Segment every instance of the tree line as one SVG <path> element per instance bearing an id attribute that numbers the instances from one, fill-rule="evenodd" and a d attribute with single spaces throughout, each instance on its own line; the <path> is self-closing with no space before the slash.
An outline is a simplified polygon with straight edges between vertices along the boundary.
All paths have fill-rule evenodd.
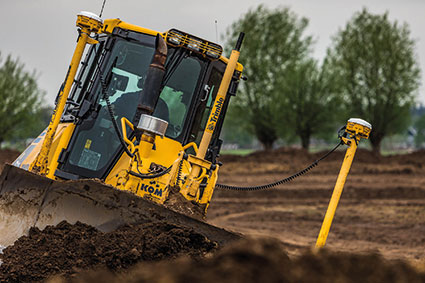
<path id="1" fill-rule="evenodd" d="M 0 146 L 5 141 L 16 141 L 28 138 L 32 138 L 38 136 L 48 123 L 51 112 L 51 108 L 43 105 L 44 92 L 38 87 L 37 80 L 37 75 L 35 71 L 31 72 L 27 71 L 24 64 L 17 58 L 13 58 L 10 55 L 5 58 L 2 57 L 0 52 Z"/>
<path id="2" fill-rule="evenodd" d="M 265 149 L 271 149 L 278 139 L 289 141 L 299 140 L 303 148 L 308 149 L 312 138 L 326 138 L 351 117 L 363 118 L 374 126 L 370 138 L 373 150 L 379 152 L 383 137 L 406 130 L 410 122 L 410 111 L 416 98 L 420 80 L 420 71 L 415 52 L 415 42 L 411 37 L 408 25 L 389 20 L 388 13 L 377 15 L 371 13 L 366 9 L 356 12 L 343 28 L 337 31 L 322 63 L 312 57 L 313 37 L 306 34 L 308 19 L 298 16 L 288 8 L 282 7 L 271 10 L 262 5 L 249 11 L 230 26 L 225 36 L 225 44 L 227 51 L 233 46 L 240 30 L 246 33 L 240 58 L 247 80 L 241 83 L 237 96 L 232 100 L 226 124 L 227 128 L 243 127 L 244 131 L 255 136 Z"/>
<path id="3" fill-rule="evenodd" d="M 253 136 L 267 149 L 271 149 L 278 139 L 288 142 L 300 141 L 302 148 L 308 149 L 312 138 L 328 138 L 333 135 L 338 127 L 345 124 L 348 118 L 355 117 L 367 120 L 373 127 L 370 139 L 373 150 L 379 152 L 383 138 L 406 130 L 410 122 L 410 111 L 416 99 L 420 80 L 420 72 L 415 51 L 415 42 L 411 37 L 408 25 L 389 20 L 388 13 L 378 15 L 370 13 L 367 9 L 356 12 L 343 28 L 337 31 L 324 59 L 320 62 L 312 57 L 314 41 L 312 36 L 306 34 L 308 19 L 298 16 L 288 8 L 282 7 L 273 10 L 261 5 L 249 11 L 231 25 L 225 35 L 225 49 L 230 52 L 240 31 L 246 33 L 240 60 L 244 67 L 244 75 L 249 80 L 241 82 L 237 96 L 231 101 L 224 129 L 241 143 Z M 36 136 L 47 126 L 52 108 L 42 107 L 44 92 L 36 84 L 36 73 L 26 71 L 22 62 L 9 56 L 4 59 L 0 56 L 0 142 Z M 425 141 L 425 116 L 414 122 L 418 129 L 418 137 Z"/>

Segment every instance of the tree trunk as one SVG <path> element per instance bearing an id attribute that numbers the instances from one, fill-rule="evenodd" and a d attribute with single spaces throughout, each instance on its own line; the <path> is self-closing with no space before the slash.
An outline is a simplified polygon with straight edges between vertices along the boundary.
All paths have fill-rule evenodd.
<path id="1" fill-rule="evenodd" d="M 266 142 L 262 142 L 262 144 L 265 150 L 268 151 L 272 150 L 273 148 L 274 141 L 264 141 Z"/>
<path id="2" fill-rule="evenodd" d="M 380 148 L 381 144 L 380 142 L 378 143 L 373 143 L 371 139 L 372 151 L 375 153 L 373 154 L 380 155 L 381 155 Z"/>
<path id="3" fill-rule="evenodd" d="M 384 137 L 384 134 L 380 133 L 374 133 L 373 130 L 370 136 L 370 140 L 372 147 L 373 152 L 378 155 L 381 155 L 380 151 L 381 147 L 381 143 Z"/>
<path id="4" fill-rule="evenodd" d="M 266 151 L 271 150 L 273 147 L 274 142 L 277 140 L 277 135 L 275 129 L 266 123 L 265 124 L 261 124 L 257 123 L 259 124 L 255 124 L 255 131 L 257 139 L 258 139 L 263 146 Z"/>
<path id="5" fill-rule="evenodd" d="M 307 150 L 309 149 L 310 141 L 310 135 L 301 135 L 300 138 L 301 138 L 301 142 L 302 148 Z"/>

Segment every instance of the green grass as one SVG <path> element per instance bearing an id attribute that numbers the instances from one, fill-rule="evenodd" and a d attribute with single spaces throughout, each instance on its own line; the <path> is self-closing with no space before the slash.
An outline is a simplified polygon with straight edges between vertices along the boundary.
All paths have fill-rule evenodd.
<path id="1" fill-rule="evenodd" d="M 229 149 L 227 150 L 221 150 L 220 154 L 223 155 L 229 154 L 230 155 L 234 155 L 245 156 L 252 153 L 256 151 L 255 149 Z M 408 150 L 388 150 L 384 149 L 380 151 L 383 156 L 393 155 L 406 154 L 412 152 Z M 334 147 L 330 145 L 323 145 L 321 146 L 315 146 L 310 147 L 309 152 L 311 153 L 315 153 L 329 150 Z M 342 146 L 337 150 L 340 150 L 345 151 L 347 148 L 347 146 Z M 371 150 L 370 146 L 363 146 L 360 148 Z"/>
<path id="2" fill-rule="evenodd" d="M 227 150 L 221 150 L 220 154 L 223 155 L 229 154 L 236 155 L 244 156 L 249 154 L 255 151 L 254 149 L 231 149 Z"/>
<path id="3" fill-rule="evenodd" d="M 390 150 L 385 149 L 381 149 L 381 155 L 383 156 L 396 155 L 400 155 L 412 153 L 412 150 L 406 149 Z"/>

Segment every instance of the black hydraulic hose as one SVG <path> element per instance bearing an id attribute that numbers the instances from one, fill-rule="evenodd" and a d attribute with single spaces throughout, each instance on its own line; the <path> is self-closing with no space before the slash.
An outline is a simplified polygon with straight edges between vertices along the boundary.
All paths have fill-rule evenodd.
<path id="1" fill-rule="evenodd" d="M 115 115 L 111 106 L 111 104 L 109 98 L 107 94 L 107 87 L 102 75 L 101 71 L 99 69 L 99 76 L 101 84 L 101 87 L 102 93 L 106 102 L 109 115 L 111 119 L 114 129 L 123 148 L 127 155 L 128 155 L 132 158 L 135 154 L 131 153 L 122 137 L 122 135 L 119 129 L 119 127 L 115 119 Z"/>
<path id="2" fill-rule="evenodd" d="M 143 179 L 150 179 L 159 177 L 164 175 L 170 172 L 172 166 L 171 166 L 167 168 L 167 169 L 157 173 L 151 174 L 141 174 L 131 171 L 129 171 L 129 174 L 137 177 Z"/>
<path id="3" fill-rule="evenodd" d="M 109 114 L 110 114 L 112 122 L 114 126 L 114 128 L 125 151 L 130 157 L 134 157 L 136 155 L 133 153 L 131 153 L 122 137 L 117 124 L 116 119 L 115 121 L 113 110 L 110 103 L 109 98 L 106 94 L 105 96 L 106 91 L 104 92 L 104 86 L 106 90 L 106 84 L 105 85 L 102 77 L 100 73 L 100 78 L 102 85 L 102 91 L 104 94 L 104 98 L 106 102 Z M 129 170 L 129 174 L 138 177 L 142 179 L 150 179 L 159 177 L 164 175 L 170 172 L 172 166 L 171 166 L 167 168 L 167 169 L 157 173 L 149 174 L 145 174 L 137 173 Z M 136 158 L 136 162 L 138 163 L 138 161 Z"/>
<path id="4" fill-rule="evenodd" d="M 129 155 L 132 159 L 135 155 L 135 153 L 131 153 L 122 137 L 119 127 L 115 119 L 115 114 L 112 108 L 107 92 L 107 84 L 104 79 L 101 72 L 99 63 L 97 64 L 99 72 L 99 76 L 101 85 L 101 91 L 106 102 L 108 112 L 112 122 L 114 129 L 123 148 L 127 155 Z M 143 179 L 150 179 L 159 177 L 164 175 L 170 172 L 172 165 L 161 172 L 148 174 L 142 174 L 131 171 L 129 171 L 129 174 L 137 177 Z M 114 64 L 111 66 L 115 66 L 116 58 Z M 136 160 L 137 164 L 138 162 L 137 158 Z"/>
<path id="5" fill-rule="evenodd" d="M 282 184 L 287 183 L 294 180 L 296 178 L 305 174 L 312 169 L 317 166 L 319 162 L 326 158 L 337 149 L 340 145 L 344 144 L 341 140 L 334 148 L 320 158 L 315 161 L 307 167 L 300 171 L 290 176 L 280 180 L 268 184 L 256 186 L 249 186 L 245 187 L 235 186 L 220 184 L 216 184 L 215 188 L 230 190 L 245 191 L 253 191 L 269 189 L 273 188 Z"/>

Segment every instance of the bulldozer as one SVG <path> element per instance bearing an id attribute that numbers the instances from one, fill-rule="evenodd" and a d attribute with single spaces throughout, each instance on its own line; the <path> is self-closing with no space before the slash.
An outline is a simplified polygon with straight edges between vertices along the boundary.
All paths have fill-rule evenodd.
<path id="1" fill-rule="evenodd" d="M 219 138 L 230 97 L 235 95 L 244 68 L 238 61 L 243 34 L 242 32 L 229 58 L 222 56 L 223 48 L 217 44 L 176 29 L 159 32 L 128 23 L 118 19 L 103 20 L 95 14 L 81 11 L 77 16 L 78 39 L 72 59 L 56 99 L 50 124 L 11 165 L 6 165 L 0 178 L 0 245 L 7 246 L 34 227 L 42 228 L 65 220 L 71 223 L 81 221 L 104 231 L 110 231 L 124 224 L 155 220 L 166 220 L 193 228 L 219 243 L 238 238 L 235 234 L 210 225 L 198 219 L 205 217 L 217 181 L 220 164 L 217 160 L 222 142 Z"/>

